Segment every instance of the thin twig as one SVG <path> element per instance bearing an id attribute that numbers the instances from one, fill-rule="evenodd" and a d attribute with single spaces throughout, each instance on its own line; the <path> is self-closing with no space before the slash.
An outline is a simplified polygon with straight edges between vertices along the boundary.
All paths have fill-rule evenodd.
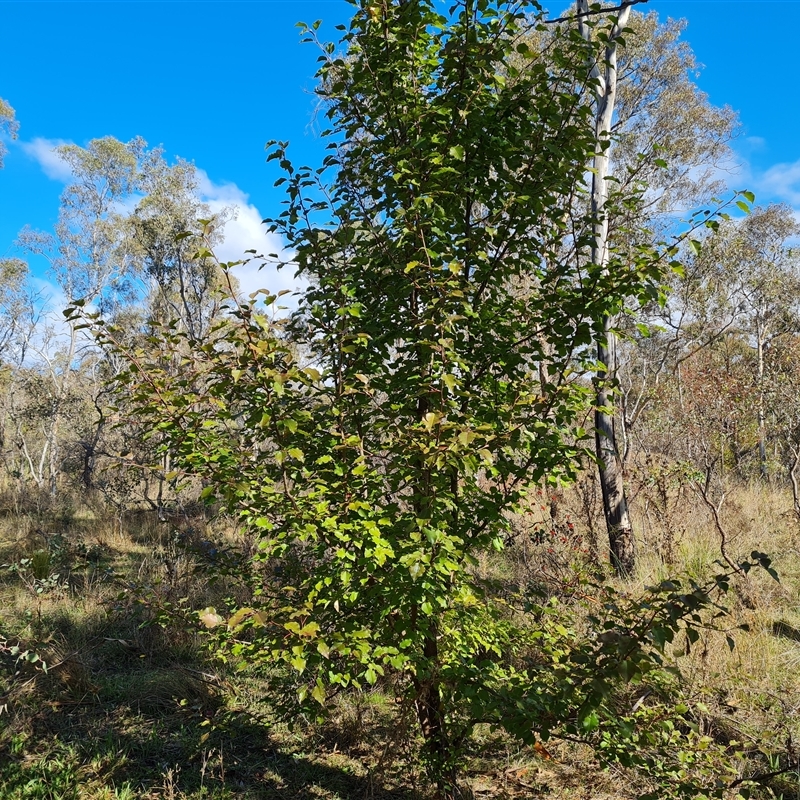
<path id="1" fill-rule="evenodd" d="M 756 773 L 755 775 L 747 776 L 738 779 L 729 784 L 730 789 L 735 788 L 747 782 L 758 783 L 762 784 L 774 778 L 790 772 L 800 770 L 800 761 L 790 765 L 785 768 L 765 773 Z"/>
<path id="2" fill-rule="evenodd" d="M 727 535 L 720 518 L 720 511 L 725 498 L 724 492 L 717 506 L 709 499 L 708 492 L 710 481 L 710 469 L 706 474 L 706 480 L 703 486 L 695 485 L 695 490 L 711 513 L 714 521 L 715 527 L 720 537 L 720 553 L 725 561 L 736 573 L 742 573 L 742 568 L 735 564 L 727 554 Z"/>
<path id="3" fill-rule="evenodd" d="M 621 11 L 628 7 L 638 4 L 650 2 L 647 0 L 626 0 L 618 6 L 603 8 L 595 8 L 582 12 L 578 12 L 574 14 L 552 19 L 542 20 L 545 24 L 552 24 L 570 21 L 596 15 L 605 14 L 617 11 Z"/>

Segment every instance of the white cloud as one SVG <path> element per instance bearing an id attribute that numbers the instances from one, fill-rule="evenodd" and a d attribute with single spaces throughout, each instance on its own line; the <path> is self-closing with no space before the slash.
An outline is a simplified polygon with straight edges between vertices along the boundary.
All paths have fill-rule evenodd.
<path id="1" fill-rule="evenodd" d="M 766 145 L 766 139 L 759 136 L 748 136 L 743 139 L 743 145 L 748 149 L 752 151 L 760 151 L 765 149 Z"/>
<path id="2" fill-rule="evenodd" d="M 278 270 L 269 257 L 265 260 L 252 258 L 246 251 L 254 250 L 260 255 L 277 254 L 280 259 L 290 258 L 279 236 L 266 232 L 262 222 L 263 216 L 246 193 L 233 183 L 214 183 L 204 170 L 197 168 L 200 198 L 208 205 L 213 214 L 227 208 L 233 212 L 224 229 L 224 239 L 216 249 L 216 255 L 223 263 L 251 259 L 246 263 L 234 268 L 233 273 L 239 280 L 241 291 L 244 296 L 261 289 L 266 289 L 273 293 L 285 290 L 294 291 L 301 290 L 308 284 L 295 278 L 291 265 Z M 71 168 L 56 152 L 56 147 L 69 143 L 63 140 L 38 137 L 31 141 L 18 143 L 22 150 L 37 163 L 49 178 L 66 183 L 74 177 Z M 118 211 L 132 211 L 141 197 L 132 196 L 116 203 Z M 281 303 L 293 308 L 298 304 L 287 295 Z"/>
<path id="3" fill-rule="evenodd" d="M 278 235 L 267 232 L 262 222 L 263 216 L 245 193 L 233 183 L 215 184 L 204 171 L 198 169 L 199 189 L 203 201 L 207 203 L 213 213 L 218 213 L 227 208 L 232 210 L 233 216 L 224 226 L 224 241 L 215 248 L 217 257 L 224 262 L 252 259 L 246 263 L 233 268 L 233 273 L 239 281 L 242 294 L 246 296 L 260 289 L 268 289 L 272 294 L 283 290 L 298 291 L 305 287 L 305 282 L 294 277 L 294 271 L 290 265 L 279 270 L 271 263 L 272 259 L 263 260 L 253 258 L 245 251 L 254 249 L 259 255 L 268 256 L 275 253 L 282 260 L 291 258 Z M 284 305 L 294 307 L 296 303 L 287 295 L 280 301 Z"/>
<path id="4" fill-rule="evenodd" d="M 20 146 L 25 153 L 39 164 L 44 172 L 49 178 L 66 183 L 71 179 L 73 174 L 71 168 L 56 152 L 56 147 L 70 143 L 63 140 L 51 139 L 38 137 L 29 142 L 20 142 Z"/>
<path id="5" fill-rule="evenodd" d="M 758 193 L 763 194 L 789 204 L 796 208 L 800 207 L 800 160 L 793 163 L 781 163 L 772 166 L 758 178 L 757 185 Z"/>
<path id="6" fill-rule="evenodd" d="M 722 182 L 730 193 L 746 190 L 754 191 L 756 198 L 756 203 L 761 206 L 773 203 L 784 203 L 790 205 L 800 218 L 800 160 L 792 163 L 776 163 L 764 170 L 754 166 L 748 155 L 766 146 L 765 140 L 758 137 L 750 137 L 735 151 L 732 160 L 713 170 L 713 178 Z"/>
<path id="7" fill-rule="evenodd" d="M 736 167 L 724 181 L 730 192 L 748 190 L 754 192 L 757 206 L 766 206 L 772 203 L 783 203 L 790 207 L 796 221 L 800 226 L 800 160 L 790 163 L 777 163 L 763 171 L 755 167 L 741 149 L 736 152 Z M 744 151 L 754 151 L 766 147 L 766 141 L 759 137 L 751 137 L 745 141 Z M 792 239 L 789 244 L 796 247 L 800 240 Z M 727 209 L 736 216 L 740 216 L 735 209 Z"/>

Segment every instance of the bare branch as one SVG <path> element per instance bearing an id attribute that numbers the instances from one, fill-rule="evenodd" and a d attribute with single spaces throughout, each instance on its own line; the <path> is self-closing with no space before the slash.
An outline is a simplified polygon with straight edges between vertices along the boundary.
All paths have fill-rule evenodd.
<path id="1" fill-rule="evenodd" d="M 587 17 L 610 13 L 617 11 L 622 11 L 627 8 L 634 5 L 649 2 L 649 0 L 626 0 L 619 5 L 606 8 L 595 8 L 569 15 L 547 20 L 541 20 L 546 24 L 554 24 L 562 22 L 572 21 Z"/>
<path id="2" fill-rule="evenodd" d="M 720 512 L 726 496 L 724 492 L 721 497 L 718 504 L 713 503 L 709 496 L 709 488 L 711 480 L 711 465 L 706 470 L 705 480 L 703 484 L 695 483 L 693 487 L 708 509 L 712 516 L 715 526 L 720 538 L 720 552 L 725 562 L 731 567 L 734 572 L 739 573 L 743 572 L 742 568 L 734 563 L 729 556 L 727 552 L 727 533 L 721 522 Z"/>
<path id="3" fill-rule="evenodd" d="M 753 775 L 740 778 L 729 784 L 730 789 L 734 788 L 748 782 L 763 784 L 774 778 L 790 772 L 796 771 L 800 766 L 800 762 L 790 763 L 787 767 L 766 773 L 757 773 Z"/>

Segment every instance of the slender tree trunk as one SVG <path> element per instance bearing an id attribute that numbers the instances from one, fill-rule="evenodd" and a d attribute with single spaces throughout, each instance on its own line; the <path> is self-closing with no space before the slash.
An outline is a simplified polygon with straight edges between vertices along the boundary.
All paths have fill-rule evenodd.
<path id="1" fill-rule="evenodd" d="M 609 540 L 609 547 L 612 565 L 618 574 L 627 575 L 634 570 L 636 557 L 635 540 L 626 499 L 622 460 L 618 451 L 613 410 L 614 399 L 608 394 L 608 377 L 616 367 L 616 360 L 613 352 L 614 338 L 606 320 L 606 340 L 599 340 L 597 349 L 598 361 L 606 366 L 606 376 L 600 376 L 596 386 L 595 441 L 604 511 Z"/>
<path id="2" fill-rule="evenodd" d="M 425 741 L 425 747 L 431 768 L 431 775 L 436 781 L 436 800 L 458 800 L 462 795 L 459 789 L 457 767 L 455 756 L 446 725 L 444 705 L 441 698 L 439 683 L 434 674 L 421 679 L 414 679 L 416 695 L 415 708 L 419 725 Z M 434 628 L 424 641 L 424 655 L 434 669 L 439 661 L 439 652 L 437 636 Z"/>
<path id="3" fill-rule="evenodd" d="M 623 469 L 615 429 L 615 402 L 610 390 L 616 378 L 617 368 L 615 339 L 611 317 L 606 317 L 603 322 L 603 330 L 598 332 L 597 359 L 603 370 L 596 378 L 595 442 L 612 565 L 618 574 L 626 575 L 634 570 L 636 556 L 634 534 L 628 510 Z M 592 166 L 591 203 L 594 220 L 592 262 L 603 268 L 607 268 L 609 257 L 608 220 L 606 210 L 611 149 L 611 132 L 617 89 L 617 40 L 627 23 L 630 13 L 630 5 L 619 11 L 617 20 L 611 31 L 605 51 L 604 64 L 591 63 L 591 77 L 596 83 L 596 104 L 595 131 L 597 146 Z M 579 17 L 579 30 L 584 39 L 589 41 L 591 33 L 585 17 Z M 589 13 L 589 0 L 578 0 L 578 13 Z"/>
<path id="4" fill-rule="evenodd" d="M 766 438 L 765 405 L 764 388 L 765 359 L 764 356 L 764 333 L 760 325 L 757 329 L 757 365 L 758 399 L 757 415 L 758 419 L 758 437 L 760 472 L 761 478 L 765 481 L 768 477 Z"/>
<path id="5" fill-rule="evenodd" d="M 797 470 L 800 465 L 800 447 L 796 447 L 792 446 L 792 460 L 788 472 L 792 488 L 793 506 L 795 515 L 800 521 L 800 487 L 798 484 Z"/>

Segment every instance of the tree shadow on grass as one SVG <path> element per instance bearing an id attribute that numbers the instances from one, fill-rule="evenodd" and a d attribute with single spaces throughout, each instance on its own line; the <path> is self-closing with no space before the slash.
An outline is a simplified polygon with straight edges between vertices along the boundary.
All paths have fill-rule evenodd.
<path id="1" fill-rule="evenodd" d="M 88 551 L 76 538 L 62 554 L 69 578 L 38 598 L 30 593 L 27 617 L 20 608 L 6 633 L 22 646 L 40 652 L 49 669 L 45 674 L 40 663 L 19 665 L 11 655 L 0 659 L 0 706 L 7 704 L 6 713 L 0 715 L 0 799 L 37 797 L 29 785 L 40 785 L 44 796 L 57 774 L 64 784 L 64 799 L 80 791 L 87 800 L 110 797 L 108 787 L 128 786 L 136 798 L 188 800 L 286 798 L 301 800 L 357 800 L 361 798 L 416 800 L 424 796 L 413 776 L 419 771 L 399 758 L 397 733 L 389 706 L 351 741 L 353 731 L 335 731 L 327 738 L 311 725 L 302 735 L 290 735 L 280 727 L 270 727 L 269 704 L 261 704 L 267 688 L 254 678 L 246 690 L 251 700 L 243 701 L 237 689 L 209 666 L 193 625 L 176 616 L 166 628 L 154 623 L 162 606 L 168 610 L 191 590 L 191 608 L 213 603 L 221 588 L 206 578 L 201 553 L 185 548 L 173 555 L 181 558 L 181 582 L 138 589 L 144 567 L 157 573 L 162 569 L 157 551 L 145 558 L 140 551 L 115 551 L 107 544 Z M 11 574 L 0 577 L 0 584 L 16 590 L 19 579 Z M 119 582 L 119 575 L 133 575 L 132 582 Z"/>
<path id="2" fill-rule="evenodd" d="M 371 774 L 364 764 L 348 755 L 315 748 L 313 752 L 291 752 L 291 747 L 270 735 L 266 727 L 246 719 L 243 715 L 230 715 L 218 729 L 203 726 L 202 715 L 188 711 L 160 715 L 136 713 L 133 709 L 96 702 L 67 703 L 38 716 L 29 729 L 29 742 L 38 746 L 41 757 L 38 762 L 31 751 L 18 751 L 11 759 L 28 766 L 59 760 L 67 766 L 71 764 L 76 782 L 131 787 L 139 798 L 238 798 L 245 800 L 347 800 L 422 800 L 424 793 L 381 774 Z M 21 784 L 29 783 L 32 775 L 20 771 L 18 779 Z M 86 776 L 86 764 L 94 765 L 95 775 Z"/>
<path id="3" fill-rule="evenodd" d="M 273 728 L 245 703 L 244 710 L 230 710 L 234 688 L 222 677 L 213 674 L 186 632 L 143 626 L 138 614 L 97 614 L 85 617 L 56 613 L 42 620 L 51 669 L 25 675 L 13 697 L 11 712 L 0 719 L 0 796 L 15 799 L 31 781 L 44 785 L 53 780 L 52 764 L 64 764 L 58 771 L 67 785 L 80 784 L 87 800 L 102 796 L 102 787 L 128 786 L 137 798 L 276 800 L 359 800 L 420 800 L 424 795 L 414 786 L 413 771 L 404 766 L 388 744 L 396 734 L 388 718 L 379 720 L 369 735 L 369 743 L 362 741 L 350 752 L 339 752 L 336 745 L 311 732 L 291 736 L 281 728 Z"/>

